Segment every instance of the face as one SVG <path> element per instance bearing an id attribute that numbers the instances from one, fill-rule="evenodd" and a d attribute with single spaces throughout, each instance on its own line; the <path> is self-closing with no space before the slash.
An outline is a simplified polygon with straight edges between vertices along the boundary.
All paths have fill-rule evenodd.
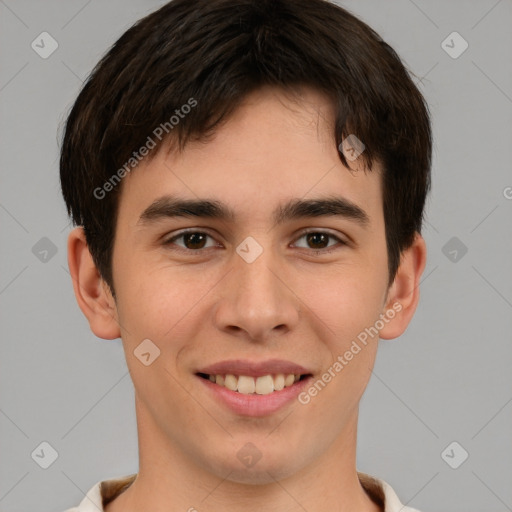
<path id="1" fill-rule="evenodd" d="M 357 353 L 352 343 L 386 311 L 388 273 L 380 170 L 366 171 L 354 160 L 351 170 L 342 165 L 332 134 L 332 109 L 323 95 L 307 89 L 297 101 L 277 90 L 268 88 L 252 94 L 210 141 L 189 143 L 182 153 L 160 151 L 151 162 L 143 162 L 123 180 L 113 257 L 116 310 L 127 361 L 136 392 L 138 413 L 147 418 L 142 428 L 165 442 L 170 450 L 179 450 L 197 467 L 223 478 L 229 471 L 232 481 L 270 482 L 270 476 L 285 478 L 320 460 L 335 443 L 342 444 L 356 425 L 358 403 L 369 379 L 379 336 L 370 337 Z M 189 204 L 186 216 L 178 201 L 211 202 L 215 204 Z"/>

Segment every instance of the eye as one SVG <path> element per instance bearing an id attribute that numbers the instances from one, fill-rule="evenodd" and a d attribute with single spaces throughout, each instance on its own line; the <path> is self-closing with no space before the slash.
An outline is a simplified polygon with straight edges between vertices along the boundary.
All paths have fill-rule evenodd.
<path id="1" fill-rule="evenodd" d="M 184 231 L 166 240 L 164 243 L 165 246 L 172 245 L 176 245 L 184 250 L 195 251 L 215 246 L 215 244 L 208 246 L 206 245 L 206 241 L 208 238 L 213 239 L 210 235 L 204 232 L 198 231 L 188 230 L 190 231 Z M 175 242 L 180 239 L 184 240 L 183 241 L 183 245 L 177 244 Z"/>
<path id="2" fill-rule="evenodd" d="M 164 241 L 164 246 L 176 246 L 177 250 L 181 250 L 189 252 L 199 252 L 200 250 L 218 246 L 215 242 L 212 236 L 205 232 L 194 230 L 187 230 L 179 233 Z M 297 240 L 305 239 L 306 246 L 295 245 L 299 247 L 313 250 L 316 254 L 322 254 L 329 253 L 341 246 L 348 245 L 345 241 L 329 232 L 319 231 L 310 231 L 302 234 Z M 214 241 L 210 245 L 206 244 L 208 239 Z M 178 240 L 182 240 L 182 243 L 177 243 Z M 335 243 L 328 243 L 330 241 Z"/>
<path id="3" fill-rule="evenodd" d="M 305 239 L 307 244 L 305 248 L 313 249 L 317 253 L 330 253 L 337 248 L 330 248 L 337 245 L 335 244 L 329 245 L 329 239 L 336 241 L 341 245 L 348 245 L 345 241 L 334 235 L 328 232 L 318 231 L 308 231 L 310 232 L 303 233 L 297 240 Z"/>

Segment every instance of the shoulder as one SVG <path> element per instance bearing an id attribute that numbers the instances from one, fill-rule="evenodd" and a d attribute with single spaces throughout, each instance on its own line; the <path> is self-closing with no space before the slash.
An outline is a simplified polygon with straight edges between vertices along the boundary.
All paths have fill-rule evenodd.
<path id="1" fill-rule="evenodd" d="M 133 474 L 124 477 L 106 480 L 98 482 L 89 490 L 78 506 L 66 510 L 63 512 L 104 512 L 104 507 L 128 487 L 135 479 L 137 475 Z"/>
<path id="2" fill-rule="evenodd" d="M 358 476 L 362 486 L 370 497 L 383 508 L 384 512 L 420 512 L 419 510 L 403 505 L 392 487 L 385 481 L 364 473 L 358 472 Z"/>
<path id="3" fill-rule="evenodd" d="M 97 482 L 87 493 L 78 506 L 73 507 L 66 510 L 63 512 L 104 512 L 103 504 L 103 500 L 102 496 L 101 489 L 102 482 Z"/>

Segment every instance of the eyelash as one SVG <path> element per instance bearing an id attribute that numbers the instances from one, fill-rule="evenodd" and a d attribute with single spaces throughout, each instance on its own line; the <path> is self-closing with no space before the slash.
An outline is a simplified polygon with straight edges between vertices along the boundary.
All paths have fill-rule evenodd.
<path id="1" fill-rule="evenodd" d="M 348 243 L 340 238 L 326 231 L 314 230 L 310 230 L 308 231 L 302 232 L 296 241 L 309 234 L 322 234 L 339 242 L 340 246 L 333 246 L 321 249 L 310 249 L 311 252 L 316 255 L 328 254 L 341 248 L 348 245 Z M 193 229 L 183 231 L 163 242 L 163 246 L 170 246 L 177 240 L 188 234 L 202 234 L 213 239 L 213 236 L 206 232 Z M 197 250 L 184 248 L 178 246 L 178 248 L 172 248 L 178 252 L 195 253 L 199 253 L 213 247 L 202 248 Z"/>

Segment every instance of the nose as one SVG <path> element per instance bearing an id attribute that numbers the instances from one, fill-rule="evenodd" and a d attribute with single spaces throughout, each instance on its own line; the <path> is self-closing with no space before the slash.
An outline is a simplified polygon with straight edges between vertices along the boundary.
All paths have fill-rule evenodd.
<path id="1" fill-rule="evenodd" d="M 266 342 L 293 329 L 299 321 L 299 300 L 288 282 L 282 267 L 269 249 L 265 249 L 257 259 L 249 263 L 237 254 L 234 255 L 233 270 L 229 272 L 224 283 L 224 289 L 218 302 L 215 314 L 215 321 L 218 328 L 223 331 L 256 342 Z"/>

